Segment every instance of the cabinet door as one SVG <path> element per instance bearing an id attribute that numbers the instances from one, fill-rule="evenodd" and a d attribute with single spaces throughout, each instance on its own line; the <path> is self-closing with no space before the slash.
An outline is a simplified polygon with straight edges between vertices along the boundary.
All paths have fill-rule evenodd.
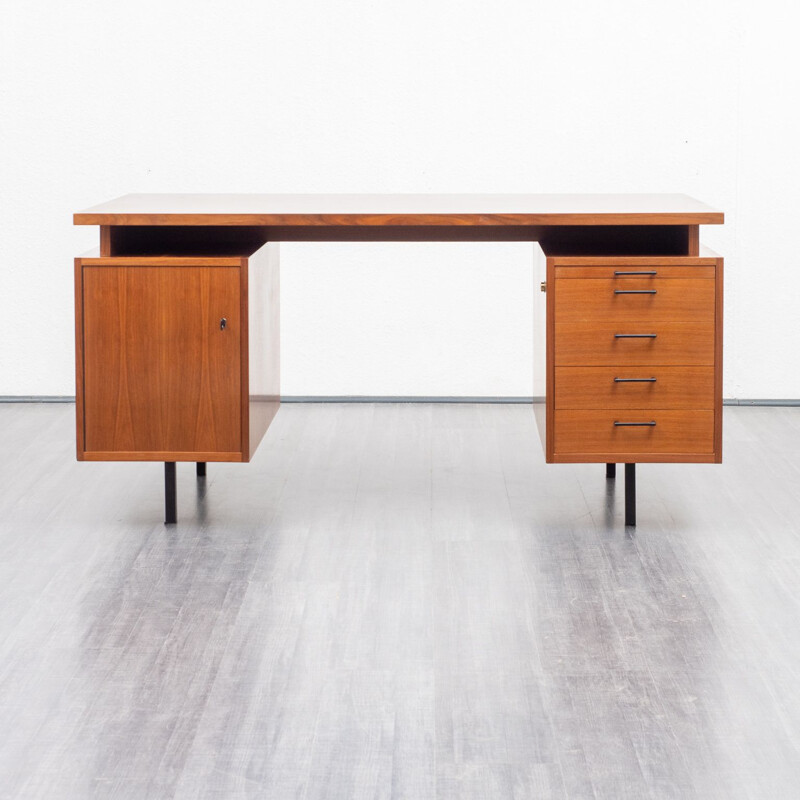
<path id="1" fill-rule="evenodd" d="M 94 265 L 84 260 L 82 274 L 83 354 L 83 416 L 85 457 L 167 460 L 189 460 L 200 455 L 219 460 L 242 460 L 240 268 L 233 266 L 147 266 L 128 263 Z"/>

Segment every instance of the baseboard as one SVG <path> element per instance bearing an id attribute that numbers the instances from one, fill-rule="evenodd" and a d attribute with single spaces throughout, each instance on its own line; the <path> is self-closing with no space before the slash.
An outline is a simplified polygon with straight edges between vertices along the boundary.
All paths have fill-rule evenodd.
<path id="1" fill-rule="evenodd" d="M 75 403 L 75 396 L 46 396 L 23 395 L 21 396 L 0 396 L 0 403 Z"/>
<path id="2" fill-rule="evenodd" d="M 527 404 L 544 402 L 545 397 L 489 396 L 350 396 L 324 396 L 284 395 L 280 401 L 287 404 L 316 403 L 433 403 L 466 404 Z M 800 407 L 800 399 L 762 398 L 757 399 L 741 398 L 729 398 L 723 400 L 723 406 Z M 74 403 L 74 396 L 43 396 L 24 395 L 20 396 L 0 396 L 0 403 Z"/>
<path id="3" fill-rule="evenodd" d="M 758 406 L 763 407 L 767 406 L 780 407 L 796 407 L 800 406 L 800 399 L 739 399 L 733 398 L 723 400 L 723 405 L 730 406 Z"/>

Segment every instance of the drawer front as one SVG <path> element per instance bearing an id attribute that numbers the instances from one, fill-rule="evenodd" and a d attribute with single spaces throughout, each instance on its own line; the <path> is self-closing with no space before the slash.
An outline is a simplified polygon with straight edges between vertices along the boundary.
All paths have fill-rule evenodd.
<path id="1" fill-rule="evenodd" d="M 601 322 L 657 324 L 661 322 L 682 323 L 713 323 L 715 312 L 715 284 L 713 280 L 680 278 L 669 279 L 657 278 L 631 278 L 624 281 L 609 279 L 557 279 L 555 290 L 555 317 L 558 322 L 574 323 L 586 321 Z"/>
<path id="2" fill-rule="evenodd" d="M 687 365 L 694 366 L 714 366 L 714 319 L 701 323 L 684 324 L 650 323 L 582 322 L 578 323 L 564 322 L 557 318 L 555 324 L 555 366 Z"/>
<path id="3" fill-rule="evenodd" d="M 687 278 L 696 279 L 715 279 L 715 269 L 714 265 L 706 266 L 668 266 L 649 264 L 641 265 L 618 264 L 606 266 L 555 266 L 555 279 L 605 278 L 613 279 L 622 285 L 630 280 Z"/>
<path id="4" fill-rule="evenodd" d="M 660 456 L 675 454 L 712 455 L 714 448 L 714 410 L 667 410 L 657 409 L 648 411 L 600 410 L 563 410 L 555 412 L 555 436 L 554 449 L 557 457 L 572 454 L 599 455 L 642 454 Z M 655 425 L 640 425 L 654 421 Z M 629 423 L 639 423 L 636 427 Z"/>
<path id="5" fill-rule="evenodd" d="M 558 367 L 555 371 L 554 399 L 556 409 L 703 409 L 710 410 L 714 408 L 714 367 L 709 367 L 616 367 Z"/>

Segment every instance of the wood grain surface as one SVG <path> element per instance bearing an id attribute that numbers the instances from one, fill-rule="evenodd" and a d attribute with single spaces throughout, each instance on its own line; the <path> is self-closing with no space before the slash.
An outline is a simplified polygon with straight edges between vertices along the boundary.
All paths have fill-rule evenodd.
<path id="1" fill-rule="evenodd" d="M 658 461 L 721 461 L 721 297 L 721 261 L 704 247 L 702 255 L 680 258 L 605 258 L 554 256 L 548 259 L 548 288 L 553 309 L 548 319 L 548 375 L 552 376 L 547 398 L 548 462 L 588 461 L 627 462 Z M 614 427 L 612 416 L 644 414 L 661 415 L 655 427 Z M 691 248 L 700 252 L 696 241 Z"/>
<path id="2" fill-rule="evenodd" d="M 323 226 L 406 226 L 611 225 L 680 225 L 721 224 L 725 220 L 722 213 L 688 196 L 679 194 L 581 195 L 558 194 L 480 195 L 318 195 L 285 194 L 130 194 L 76 213 L 73 222 L 79 225 L 210 225 Z"/>
<path id="3" fill-rule="evenodd" d="M 632 277 L 622 280 L 607 278 L 570 280 L 556 279 L 555 296 L 555 315 L 559 324 L 592 322 L 600 325 L 610 323 L 620 326 L 657 327 L 665 323 L 673 324 L 690 323 L 697 325 L 713 325 L 715 313 L 715 285 L 713 280 L 678 278 L 673 279 Z M 645 294 L 637 292 L 655 292 L 655 294 Z"/>
<path id="4" fill-rule="evenodd" d="M 710 259 L 705 264 L 695 265 L 686 265 L 662 263 L 653 263 L 652 258 L 641 264 L 632 263 L 634 259 L 626 259 L 626 263 L 614 263 L 597 265 L 597 259 L 586 260 L 590 262 L 584 265 L 562 266 L 555 266 L 555 277 L 559 279 L 575 279 L 604 278 L 616 280 L 618 288 L 623 288 L 632 281 L 651 281 L 678 278 L 698 278 L 715 279 L 715 261 Z M 649 276 L 631 274 L 644 271 L 656 273 Z M 575 262 L 580 259 L 570 259 Z"/>
<path id="5" fill-rule="evenodd" d="M 715 362 L 715 332 L 713 319 L 707 322 L 695 324 L 691 323 L 677 324 L 662 322 L 655 326 L 644 321 L 635 325 L 618 323 L 613 321 L 598 323 L 591 322 L 567 323 L 555 322 L 554 365 L 559 366 L 595 366 L 676 365 L 713 366 Z M 653 339 L 629 338 L 616 338 L 615 334 L 644 334 L 655 333 L 657 338 Z"/>
<path id="6" fill-rule="evenodd" d="M 667 367 L 659 365 L 650 367 L 637 365 L 628 367 L 614 366 L 590 367 L 555 367 L 555 409 L 705 409 L 710 410 L 715 408 L 715 370 L 713 366 L 692 367 L 684 366 Z M 655 378 L 655 382 L 637 382 L 636 380 Z"/>
<path id="7" fill-rule="evenodd" d="M 724 261 L 722 257 L 717 257 L 716 272 L 715 319 L 715 399 L 715 450 L 717 463 L 722 463 L 723 432 L 722 434 L 723 420 L 722 406 L 723 381 L 724 317 L 723 313 L 724 303 Z"/>
<path id="8" fill-rule="evenodd" d="M 241 453 L 240 270 L 235 267 L 116 265 L 100 260 L 83 264 L 83 407 L 86 453 L 116 454 L 119 458 L 145 452 L 173 452 L 193 459 L 192 453 Z M 220 327 L 221 318 L 227 319 L 224 331 Z"/>
<path id="9" fill-rule="evenodd" d="M 555 454 L 561 456 L 600 454 L 604 460 L 621 460 L 620 454 L 637 454 L 637 460 L 642 456 L 688 456 L 693 454 L 711 457 L 714 449 L 714 410 L 673 410 L 653 409 L 641 410 L 599 409 L 595 410 L 556 410 L 555 415 Z M 649 422 L 656 422 L 655 427 L 616 427 L 614 422 Z"/>

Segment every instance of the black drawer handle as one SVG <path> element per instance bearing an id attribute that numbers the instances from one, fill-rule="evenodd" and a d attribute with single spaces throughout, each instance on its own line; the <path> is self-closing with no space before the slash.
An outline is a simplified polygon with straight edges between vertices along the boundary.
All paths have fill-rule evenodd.
<path id="1" fill-rule="evenodd" d="M 648 334 L 614 334 L 614 337 L 618 339 L 629 338 L 642 338 L 653 339 L 657 338 L 657 334 L 650 333 Z"/>
<path id="2" fill-rule="evenodd" d="M 657 276 L 657 270 L 649 270 L 647 271 L 614 271 L 615 278 L 617 276 Z"/>
<path id="3" fill-rule="evenodd" d="M 649 290 L 614 290 L 615 295 L 628 294 L 640 294 L 653 295 L 657 294 L 657 290 L 653 289 Z"/>
<path id="4" fill-rule="evenodd" d="M 658 380 L 654 377 L 648 378 L 623 378 L 615 377 L 613 382 L 620 383 L 632 383 L 643 382 L 654 383 Z"/>
<path id="5" fill-rule="evenodd" d="M 624 427 L 656 427 L 656 421 L 642 422 L 625 422 L 615 421 L 613 426 Z"/>

